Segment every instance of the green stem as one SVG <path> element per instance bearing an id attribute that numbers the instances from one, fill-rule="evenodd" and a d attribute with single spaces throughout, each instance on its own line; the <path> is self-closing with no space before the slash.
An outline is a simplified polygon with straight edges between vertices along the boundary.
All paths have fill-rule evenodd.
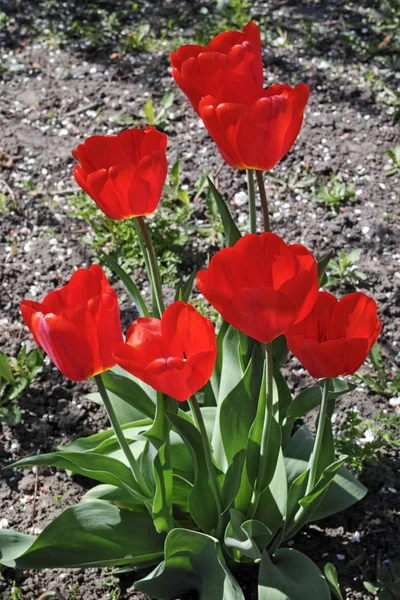
<path id="1" fill-rule="evenodd" d="M 271 230 L 270 223 L 268 204 L 264 181 L 263 172 L 256 169 L 256 174 L 260 197 L 262 209 L 264 226 L 264 231 L 268 232 Z"/>
<path id="2" fill-rule="evenodd" d="M 257 229 L 256 218 L 256 201 L 255 194 L 254 177 L 254 173 L 252 169 L 247 169 L 247 184 L 248 188 L 249 208 L 250 233 L 256 233 Z"/>
<path id="3" fill-rule="evenodd" d="M 250 518 L 254 518 L 257 510 L 258 504 L 262 491 L 262 487 L 268 458 L 267 453 L 267 447 L 269 442 L 271 426 L 273 415 L 273 358 L 272 343 L 270 343 L 265 345 L 265 358 L 267 370 L 266 389 L 266 400 L 262 435 L 256 487 L 253 496 L 250 507 Z"/>
<path id="4" fill-rule="evenodd" d="M 207 468 L 211 487 L 217 507 L 218 513 L 218 524 L 216 537 L 219 538 L 222 533 L 222 524 L 221 515 L 223 511 L 223 507 L 214 467 L 211 454 L 210 445 L 205 425 L 201 411 L 195 395 L 193 395 L 191 399 L 187 399 L 190 406 L 195 423 L 201 434 Z"/>
<path id="5" fill-rule="evenodd" d="M 124 435 L 117 417 L 101 377 L 101 374 L 93 376 L 97 385 L 111 424 L 121 449 L 125 456 L 131 469 L 133 475 L 143 495 L 148 498 L 151 498 L 151 492 L 146 482 L 143 477 L 138 464 L 132 453 L 129 445 Z"/>
<path id="6" fill-rule="evenodd" d="M 136 217 L 148 256 L 148 263 L 150 267 L 150 278 L 152 282 L 158 310 L 161 316 L 165 309 L 163 298 L 161 279 L 157 260 L 149 233 L 143 217 Z"/>

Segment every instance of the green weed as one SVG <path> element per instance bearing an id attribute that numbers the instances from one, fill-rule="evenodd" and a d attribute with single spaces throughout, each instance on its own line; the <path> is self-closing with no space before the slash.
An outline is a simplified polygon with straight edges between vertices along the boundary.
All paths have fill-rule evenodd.
<path id="1" fill-rule="evenodd" d="M 365 581 L 364 586 L 368 593 L 374 598 L 378 597 L 381 600 L 397 600 L 399 596 L 398 597 L 400 586 L 400 562 L 393 562 L 388 564 L 384 563 L 378 570 L 378 580 L 375 584 Z"/>
<path id="2" fill-rule="evenodd" d="M 16 359 L 9 359 L 4 352 L 0 352 L 0 421 L 3 421 L 10 425 L 14 425 L 20 422 L 21 416 L 17 401 L 18 398 L 22 393 L 32 382 L 38 374 L 42 371 L 44 362 L 44 354 L 38 349 L 29 350 L 27 344 L 23 344 L 19 353 Z"/>
<path id="3" fill-rule="evenodd" d="M 377 342 L 371 350 L 368 358 L 372 368 L 372 372 L 364 373 L 358 373 L 354 375 L 355 378 L 363 383 L 370 389 L 375 392 L 388 396 L 396 396 L 400 394 L 400 369 L 397 369 L 395 373 L 386 369 L 379 344 Z"/>
<path id="4" fill-rule="evenodd" d="M 395 175 L 400 172 L 400 145 L 396 144 L 392 149 L 388 149 L 386 152 L 389 157 L 389 161 L 385 167 L 385 172 L 386 176 L 391 176 Z"/>
<path id="5" fill-rule="evenodd" d="M 357 287 L 358 284 L 366 279 L 366 275 L 359 269 L 357 265 L 362 253 L 362 249 L 355 249 L 348 254 L 343 250 L 341 250 L 337 259 L 330 259 L 327 270 L 327 281 L 324 287 L 330 289 L 337 287 L 339 284 L 352 287 Z"/>
<path id="6" fill-rule="evenodd" d="M 320 186 L 314 198 L 315 202 L 324 204 L 335 212 L 339 212 L 342 205 L 355 200 L 356 197 L 353 185 L 344 181 L 340 175 L 332 174 L 329 182 Z"/>

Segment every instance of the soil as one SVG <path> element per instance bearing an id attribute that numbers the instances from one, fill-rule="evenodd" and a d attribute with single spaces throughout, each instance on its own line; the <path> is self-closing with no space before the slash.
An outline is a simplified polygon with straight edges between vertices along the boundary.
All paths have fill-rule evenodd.
<path id="1" fill-rule="evenodd" d="M 67 281 L 76 268 L 89 265 L 94 255 L 83 240 L 88 224 L 71 218 L 69 200 L 73 184 L 71 150 L 87 136 L 121 130 L 111 119 L 117 115 L 137 115 L 149 96 L 157 103 L 166 89 L 174 89 L 176 95 L 165 130 L 170 139 L 169 158 L 171 164 L 180 157 L 184 182 L 190 188 L 203 172 L 219 170 L 222 159 L 190 105 L 171 80 L 168 59 L 173 34 L 192 36 L 199 23 L 212 21 L 217 6 L 214 1 L 139 2 L 136 12 L 126 17 L 128 30 L 141 22 L 149 23 L 155 40 L 170 17 L 176 20 L 164 43 L 120 54 L 112 33 L 91 45 L 71 23 L 85 17 L 86 3 L 68 1 L 51 8 L 52 2 L 0 0 L 9 21 L 0 30 L 1 59 L 0 152 L 0 186 L 9 207 L 0 220 L 1 350 L 14 357 L 29 335 L 19 315 L 19 303 L 23 298 L 38 299 Z M 381 341 L 387 368 L 395 368 L 400 346 L 400 232 L 399 173 L 387 178 L 384 170 L 388 160 L 386 153 L 399 139 L 399 129 L 394 120 L 394 110 L 378 82 L 395 89 L 396 73 L 373 56 L 343 45 L 341 36 L 348 20 L 360 28 L 359 13 L 353 3 L 288 2 L 248 2 L 252 18 L 273 31 L 271 44 L 264 43 L 264 63 L 267 82 L 307 83 L 312 90 L 304 125 L 293 150 L 266 179 L 272 211 L 272 229 L 290 243 L 302 242 L 319 257 L 331 251 L 362 249 L 359 267 L 367 277 L 359 287 L 375 297 L 384 326 Z M 369 598 L 362 581 L 376 581 L 379 564 L 400 559 L 399 524 L 400 459 L 395 449 L 385 449 L 377 466 L 366 466 L 360 478 L 370 489 L 364 500 L 344 513 L 310 526 L 294 538 L 292 546 L 305 552 L 322 568 L 329 561 L 336 565 L 347 600 Z M 108 425 L 102 410 L 84 398 L 91 385 L 69 382 L 47 361 L 43 372 L 20 398 L 23 421 L 13 429 L 3 425 L 0 440 L 0 460 L 3 467 L 23 456 L 49 451 L 56 445 L 95 432 Z M 38 533 L 66 506 L 75 503 L 90 486 L 90 481 L 43 467 L 39 472 L 6 470 L 0 472 L 1 516 L 10 528 Z M 6 568 L 0 580 L 0 593 L 8 600 L 14 580 L 26 599 L 36 599 L 45 591 L 59 589 L 65 598 L 106 599 L 116 589 L 122 598 L 146 598 L 132 588 L 132 574 L 120 577 L 119 587 L 108 571 L 92 570 L 14 572 Z M 387 398 L 360 386 L 337 403 L 337 427 L 342 424 L 348 408 L 356 406 L 363 417 L 372 418 L 379 410 L 394 411 Z M 357 198 L 336 212 L 311 200 L 317 185 L 327 182 L 332 172 L 353 185 Z M 239 223 L 246 219 L 245 176 L 225 165 L 219 172 L 218 183 Z M 309 41 L 299 25 L 303 21 L 325 28 L 325 38 Z M 106 15 L 120 9 L 125 17 L 132 2 L 103 2 L 97 4 Z M 305 386 L 307 375 L 295 362 L 289 378 L 293 389 Z M 248 598 L 255 598 L 253 572 L 238 575 Z M 199 223 L 207 219 L 204 198 L 199 197 L 192 219 Z M 124 326 L 137 316 L 127 300 L 121 306 Z M 207 239 L 197 251 L 203 256 L 216 249 Z M 342 284 L 334 292 L 341 294 L 351 290 Z M 375 3 L 362 3 L 365 10 Z"/>

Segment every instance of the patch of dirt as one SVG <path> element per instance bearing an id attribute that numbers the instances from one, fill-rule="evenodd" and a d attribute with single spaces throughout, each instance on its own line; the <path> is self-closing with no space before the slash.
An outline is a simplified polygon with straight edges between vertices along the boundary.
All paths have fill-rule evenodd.
<path id="1" fill-rule="evenodd" d="M 169 162 L 182 161 L 183 183 L 191 187 L 203 172 L 218 169 L 222 160 L 202 124 L 170 77 L 168 58 L 171 37 L 185 33 L 189 37 L 205 15 L 213 16 L 216 2 L 141 2 L 125 27 L 134 29 L 141 20 L 149 23 L 157 38 L 171 16 L 176 22 L 163 44 L 111 58 L 119 43 L 110 35 L 93 47 L 71 24 L 84 18 L 80 2 L 65 2 L 56 10 L 46 11 L 45 2 L 2 2 L 0 6 L 11 20 L 0 32 L 1 64 L 0 82 L 2 102 L 0 108 L 1 150 L 8 158 L 0 161 L 0 184 L 10 210 L 0 218 L 1 349 L 15 357 L 22 341 L 30 339 L 19 314 L 19 301 L 25 298 L 38 299 L 67 281 L 76 268 L 89 265 L 94 255 L 82 241 L 89 225 L 69 217 L 73 179 L 71 150 L 87 136 L 121 130 L 114 119 L 119 114 L 140 119 L 139 112 L 150 95 L 156 105 L 166 89 L 173 89 L 177 97 L 168 115 Z M 365 61 L 342 45 L 341 36 L 346 19 L 358 11 L 340 0 L 329 4 L 302 2 L 249 2 L 252 18 L 260 22 L 272 44 L 264 44 L 264 63 L 267 82 L 307 83 L 312 90 L 304 125 L 293 150 L 267 177 L 267 189 L 272 211 L 272 228 L 288 242 L 302 242 L 320 257 L 329 251 L 363 249 L 358 267 L 367 275 L 360 287 L 376 298 L 384 325 L 381 341 L 388 368 L 394 366 L 400 343 L 400 229 L 399 176 L 385 177 L 386 151 L 400 139 L 392 108 L 377 87 L 379 79 L 393 86 L 392 76 L 373 57 Z M 367 467 L 361 478 L 370 490 L 365 500 L 344 513 L 311 526 L 296 536 L 293 547 L 304 551 L 322 568 L 327 561 L 335 563 L 347 600 L 368 599 L 362 580 L 375 581 L 378 564 L 400 557 L 398 527 L 399 454 L 386 450 L 378 467 Z M 95 432 L 108 425 L 102 410 L 82 397 L 91 387 L 66 381 L 49 362 L 43 372 L 20 400 L 24 420 L 16 428 L 3 427 L 0 439 L 1 467 L 28 455 L 51 450 L 56 445 Z M 6 470 L 0 472 L 0 503 L 9 526 L 23 531 L 39 531 L 66 506 L 75 503 L 91 484 L 82 478 L 69 478 L 64 472 L 42 468 L 38 472 Z M 45 590 L 59 589 L 66 598 L 110 599 L 110 574 L 98 569 L 17 573 L 6 569 L 0 582 L 0 590 L 7 599 L 14 579 L 27 599 L 34 600 Z M 314 188 L 329 180 L 330 173 L 337 173 L 354 186 L 357 200 L 340 208 L 339 214 L 313 202 Z M 349 407 L 357 406 L 363 418 L 371 418 L 380 410 L 391 410 L 387 398 L 359 388 L 337 402 L 337 422 L 339 427 Z M 224 165 L 217 180 L 238 222 L 246 223 L 246 204 L 237 193 L 246 191 L 244 174 Z M 321 44 L 308 43 L 298 26 L 301 19 L 329 29 Z M 120 598 L 146 598 L 132 589 L 132 574 L 120 578 Z M 308 380 L 304 370 L 293 362 L 290 377 L 292 389 L 301 389 Z M 265 15 L 284 28 L 289 44 L 275 42 L 279 35 L 268 33 Z M 254 575 L 244 572 L 238 574 L 249 598 L 254 598 Z M 193 219 L 196 225 L 208 218 L 204 198 L 198 199 Z M 127 300 L 121 308 L 125 328 L 137 315 L 133 307 Z M 98 6 L 109 14 L 132 3 L 102 1 Z M 206 238 L 199 249 L 204 257 L 216 247 Z M 340 295 L 351 290 L 341 285 L 334 291 Z M 35 22 L 35 35 L 29 23 Z"/>

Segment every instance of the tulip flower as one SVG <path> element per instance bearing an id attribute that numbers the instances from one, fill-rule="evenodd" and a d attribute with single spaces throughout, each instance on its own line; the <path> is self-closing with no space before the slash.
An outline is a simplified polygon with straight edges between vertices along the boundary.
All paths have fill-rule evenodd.
<path id="1" fill-rule="evenodd" d="M 147 127 L 144 131 L 139 129 L 131 129 L 123 131 L 117 135 L 96 136 L 90 137 L 77 147 L 72 153 L 79 164 L 74 167 L 74 176 L 77 183 L 95 202 L 109 219 L 118 220 L 152 214 L 158 206 L 167 173 L 167 160 L 166 156 L 167 136 L 151 127 Z"/>
<path id="2" fill-rule="evenodd" d="M 113 349 L 116 362 L 124 369 L 160 392 L 164 393 L 180 401 L 186 400 L 205 385 L 211 377 L 216 359 L 216 341 L 214 328 L 210 320 L 200 315 L 194 307 L 178 300 L 168 307 L 163 314 L 161 320 L 147 317 L 137 319 L 128 330 L 125 343 L 116 344 Z"/>
<path id="3" fill-rule="evenodd" d="M 377 316 L 377 306 L 375 301 L 361 292 L 350 293 L 339 301 L 331 294 L 327 292 L 319 292 L 315 306 L 308 316 L 300 323 L 291 328 L 286 334 L 287 343 L 290 350 L 300 361 L 308 371 L 313 378 L 330 378 L 355 373 L 365 360 L 369 352 L 379 337 L 382 326 L 381 322 Z"/>
<path id="4" fill-rule="evenodd" d="M 237 169 L 249 169 L 269 171 L 289 152 L 299 133 L 303 120 L 303 113 L 309 97 L 309 88 L 304 82 L 293 88 L 288 85 L 275 84 L 266 90 L 252 82 L 242 85 L 226 83 L 217 89 L 215 93 L 203 97 L 199 103 L 198 111 L 210 135 L 216 143 L 221 154 L 228 164 Z"/>
<path id="5" fill-rule="evenodd" d="M 243 28 L 243 32 L 233 31 L 225 32 L 218 35 L 206 46 L 196 45 L 184 45 L 171 54 L 172 74 L 175 81 L 188 98 L 194 108 L 198 113 L 198 106 L 202 96 L 215 95 L 223 84 L 238 84 L 245 85 L 250 81 L 263 88 L 263 68 L 261 54 L 261 43 L 259 29 L 255 23 L 250 22 Z"/>
<path id="6" fill-rule="evenodd" d="M 82 381 L 115 366 L 116 362 L 112 354 L 112 345 L 123 340 L 120 321 L 118 301 L 116 292 L 110 285 L 100 265 L 93 265 L 88 269 L 80 269 L 74 273 L 68 284 L 48 294 L 41 303 L 26 300 L 22 301 L 20 306 L 23 318 L 38 345 L 46 352 L 65 377 L 75 381 Z"/>
<path id="7" fill-rule="evenodd" d="M 233 247 L 220 250 L 211 260 L 208 269 L 198 272 L 197 277 L 197 284 L 200 291 L 228 323 L 248 335 L 265 344 L 270 342 L 306 317 L 313 307 L 317 297 L 318 283 L 317 264 L 311 253 L 303 246 L 298 244 L 286 245 L 284 241 L 273 233 L 264 233 L 260 235 L 249 234 L 239 239 Z"/>

